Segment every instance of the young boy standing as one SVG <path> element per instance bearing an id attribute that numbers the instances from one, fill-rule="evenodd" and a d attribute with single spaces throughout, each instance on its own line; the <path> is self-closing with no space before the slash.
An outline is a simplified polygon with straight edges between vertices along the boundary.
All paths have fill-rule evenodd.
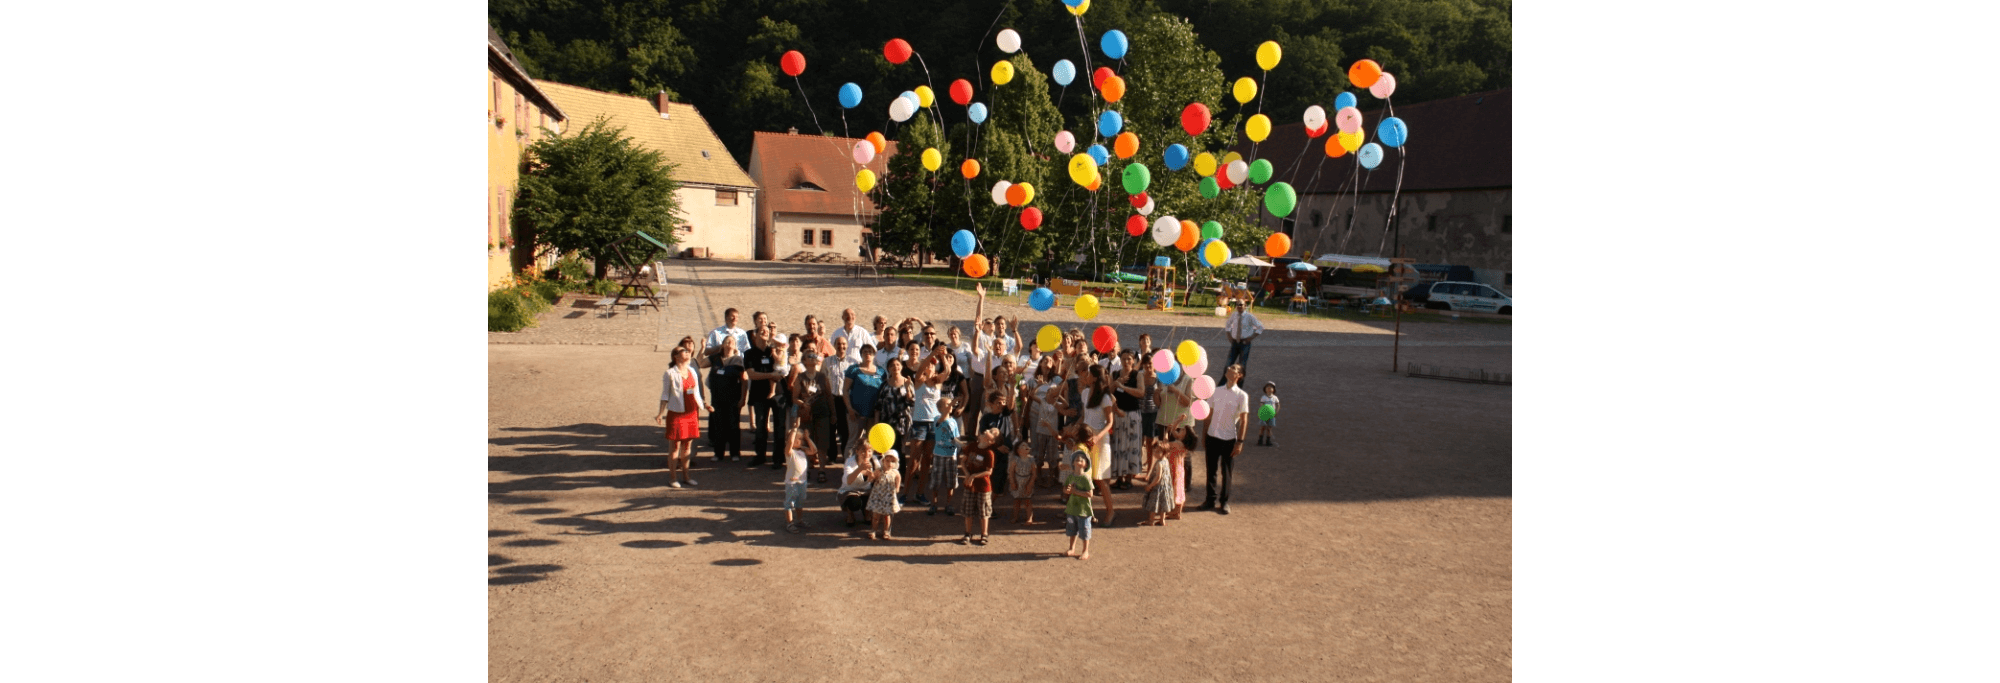
<path id="1" fill-rule="evenodd" d="M 1088 560 L 1093 513 L 1091 501 L 1093 486 L 1090 469 L 1090 455 L 1080 450 L 1072 454 L 1070 473 L 1065 480 L 1063 491 L 1067 497 L 1065 534 L 1070 537 L 1069 548 L 1063 555 L 1076 557 L 1081 560 Z M 1078 554 L 1077 543 L 1080 535 L 1083 549 Z"/>
<path id="2" fill-rule="evenodd" d="M 790 432 L 784 484 L 785 495 L 783 505 L 786 517 L 786 531 L 793 533 L 804 533 L 805 527 L 800 520 L 805 503 L 807 486 L 805 479 L 809 466 L 808 456 L 817 454 L 816 447 L 801 429 Z"/>
<path id="3" fill-rule="evenodd" d="M 989 429 L 979 434 L 976 445 L 965 450 L 961 456 L 963 472 L 966 480 L 964 497 L 961 506 L 965 516 L 966 535 L 962 541 L 969 540 L 978 546 L 988 545 L 992 502 L 992 484 L 991 477 L 994 466 L 996 450 L 995 445 L 999 438 L 999 429 Z M 975 517 L 978 521 L 979 535 L 975 540 L 972 533 Z"/>
<path id="4" fill-rule="evenodd" d="M 961 448 L 961 429 L 957 415 L 958 410 L 955 405 L 949 408 L 951 414 L 935 421 L 932 431 L 934 442 L 932 448 L 930 474 L 928 483 L 929 499 L 929 510 L 926 515 L 935 515 L 940 505 L 945 505 L 947 515 L 957 514 L 950 506 L 959 485 L 960 472 L 957 463 Z"/>

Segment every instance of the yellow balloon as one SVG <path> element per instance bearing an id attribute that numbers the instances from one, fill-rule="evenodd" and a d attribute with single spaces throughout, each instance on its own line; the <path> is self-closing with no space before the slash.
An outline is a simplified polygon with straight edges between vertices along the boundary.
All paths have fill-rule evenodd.
<path id="1" fill-rule="evenodd" d="M 1015 68 L 1009 61 L 997 61 L 992 68 L 990 76 L 993 83 L 997 85 L 1002 85 L 1010 82 L 1015 74 Z"/>
<path id="2" fill-rule="evenodd" d="M 1226 154 L 1220 161 L 1220 165 L 1225 167 L 1237 161 L 1243 160 L 1243 157 L 1238 153 L 1233 151 Z"/>
<path id="3" fill-rule="evenodd" d="M 1212 263 L 1221 264 L 1227 261 L 1231 256 L 1231 251 L 1222 240 L 1218 239 L 1210 242 L 1204 249 L 1206 260 Z"/>
<path id="4" fill-rule="evenodd" d="M 1055 325 L 1046 325 L 1037 333 L 1036 340 L 1037 347 L 1044 352 L 1053 352 L 1061 342 L 1062 333 Z"/>
<path id="5" fill-rule="evenodd" d="M 1084 0 L 1077 6 L 1069 8 L 1065 2 L 1066 9 L 1072 14 L 1079 17 L 1089 10 L 1091 5 L 1091 0 Z"/>
<path id="6" fill-rule="evenodd" d="M 878 423 L 871 428 L 868 434 L 869 445 L 878 453 L 884 452 L 894 447 L 896 435 L 893 427 L 884 423 Z"/>
<path id="7" fill-rule="evenodd" d="M 855 182 L 858 189 L 864 193 L 872 190 L 876 183 L 876 176 L 871 170 L 863 168 L 856 175 Z"/>
<path id="8" fill-rule="evenodd" d="M 1241 77 L 1235 83 L 1233 89 L 1233 96 L 1239 104 L 1246 103 L 1255 98 L 1258 90 L 1256 82 L 1252 79 L 1248 77 Z"/>
<path id="9" fill-rule="evenodd" d="M 1251 117 L 1246 123 L 1245 129 L 1247 137 L 1254 142 L 1260 142 L 1266 139 L 1271 132 L 1271 121 L 1266 115 L 1258 114 Z"/>
<path id="10" fill-rule="evenodd" d="M 1020 205 L 1025 206 L 1033 201 L 1035 195 L 1035 191 L 1031 184 L 1024 182 L 1014 184 L 1012 187 L 1022 188 L 1023 198 Z"/>
<path id="11" fill-rule="evenodd" d="M 1088 186 L 1093 179 L 1097 177 L 1096 164 L 1094 158 L 1087 154 L 1078 153 L 1074 155 L 1068 163 L 1068 172 L 1073 181 L 1082 186 Z"/>
<path id="12" fill-rule="evenodd" d="M 1365 137 L 1365 133 L 1361 131 L 1356 131 L 1352 133 L 1342 132 L 1337 132 L 1336 137 L 1338 143 L 1342 148 L 1351 153 L 1356 151 L 1363 145 Z"/>
<path id="13" fill-rule="evenodd" d="M 921 162 L 924 168 L 929 171 L 937 171 L 941 167 L 942 161 L 942 155 L 936 148 L 926 148 L 921 155 Z"/>
<path id="14" fill-rule="evenodd" d="M 1259 46 L 1256 51 L 1256 60 L 1261 69 L 1268 71 L 1276 67 L 1282 57 L 1282 49 L 1279 44 L 1274 41 L 1266 41 Z"/>
<path id="15" fill-rule="evenodd" d="M 1214 175 L 1218 167 L 1218 163 L 1216 158 L 1212 153 L 1203 152 L 1195 157 L 1193 161 L 1194 168 L 1199 175 L 1206 177 Z"/>
<path id="16" fill-rule="evenodd" d="M 1198 344 L 1192 340 L 1185 340 L 1177 346 L 1175 354 L 1176 359 L 1180 361 L 1183 366 L 1190 366 L 1195 364 L 1200 358 L 1201 350 Z"/>
<path id="17" fill-rule="evenodd" d="M 918 85 L 913 91 L 917 96 L 921 107 L 931 107 L 934 101 L 934 92 L 928 85 Z"/>
<path id="18" fill-rule="evenodd" d="M 1086 294 L 1079 297 L 1076 301 L 1074 307 L 1078 317 L 1084 320 L 1089 320 L 1093 319 L 1098 315 L 1100 307 L 1097 298 L 1093 295 Z"/>

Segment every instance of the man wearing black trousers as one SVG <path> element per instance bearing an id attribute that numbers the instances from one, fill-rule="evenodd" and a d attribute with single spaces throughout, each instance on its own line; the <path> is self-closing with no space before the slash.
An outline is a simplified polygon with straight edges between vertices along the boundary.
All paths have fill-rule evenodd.
<path id="1" fill-rule="evenodd" d="M 782 430 L 785 413 L 784 406 L 778 405 L 774 399 L 774 380 L 782 377 L 778 372 L 772 345 L 775 326 L 769 323 L 758 322 L 750 334 L 752 348 L 744 353 L 745 378 L 749 380 L 748 397 L 754 433 L 753 444 L 756 456 L 746 467 L 754 468 L 766 462 L 767 448 L 774 448 L 781 453 L 784 447 L 782 441 L 773 443 L 771 439 L 774 418 L 778 423 L 775 428 Z M 764 315 L 760 312 L 755 319 L 761 321 Z"/>
<path id="2" fill-rule="evenodd" d="M 1210 399 L 1212 408 L 1208 422 L 1206 448 L 1207 494 L 1201 510 L 1217 509 L 1218 499 L 1217 475 L 1219 467 L 1221 479 L 1218 513 L 1229 515 L 1229 493 L 1234 461 L 1241 451 L 1243 436 L 1247 433 L 1249 396 L 1238 386 L 1243 375 L 1241 365 L 1231 364 L 1224 371 L 1225 386 L 1217 388 Z"/>

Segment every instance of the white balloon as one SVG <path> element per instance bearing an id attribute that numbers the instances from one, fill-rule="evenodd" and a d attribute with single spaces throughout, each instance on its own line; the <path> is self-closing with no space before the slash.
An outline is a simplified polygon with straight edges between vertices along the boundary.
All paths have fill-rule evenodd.
<path id="1" fill-rule="evenodd" d="M 1308 129 L 1317 129 L 1325 123 L 1326 119 L 1326 112 L 1320 105 L 1314 105 L 1307 108 L 1303 115 L 1303 122 Z"/>
<path id="2" fill-rule="evenodd" d="M 1149 195 L 1146 204 L 1138 209 L 1138 213 L 1143 216 L 1149 216 L 1156 208 L 1155 200 Z"/>
<path id="3" fill-rule="evenodd" d="M 1016 52 L 1020 49 L 1021 43 L 1021 38 L 1017 32 L 1010 28 L 1004 29 L 996 36 L 996 44 L 1003 52 L 1011 54 Z"/>
<path id="4" fill-rule="evenodd" d="M 1006 180 L 999 180 L 993 187 L 991 197 L 995 205 L 1007 205 L 1007 200 L 1006 195 L 1012 183 Z"/>
<path id="5" fill-rule="evenodd" d="M 1058 151 L 1064 154 L 1072 154 L 1075 144 L 1075 138 L 1073 134 L 1068 131 L 1061 131 L 1055 137 L 1054 141 Z"/>
<path id="6" fill-rule="evenodd" d="M 1249 167 L 1247 163 L 1241 160 L 1237 160 L 1229 164 L 1226 170 L 1228 179 L 1235 185 L 1242 185 L 1246 181 Z"/>
<path id="7" fill-rule="evenodd" d="M 1181 227 L 1180 222 L 1172 216 L 1164 216 L 1155 221 L 1152 228 L 1152 236 L 1157 243 L 1162 246 L 1171 246 L 1179 239 Z"/>
<path id="8" fill-rule="evenodd" d="M 917 108 L 915 102 L 909 98 L 897 97 L 891 101 L 889 112 L 891 119 L 897 122 L 905 122 L 913 116 Z"/>

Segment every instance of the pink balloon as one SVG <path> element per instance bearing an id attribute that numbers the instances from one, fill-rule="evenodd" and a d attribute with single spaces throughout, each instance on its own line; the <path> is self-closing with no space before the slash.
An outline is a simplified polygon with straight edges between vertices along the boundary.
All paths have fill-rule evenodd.
<path id="1" fill-rule="evenodd" d="M 1211 410 L 1209 402 L 1205 400 L 1196 400 L 1189 407 L 1191 416 L 1196 420 L 1207 419 L 1210 415 Z"/>
<path id="2" fill-rule="evenodd" d="M 1385 72 L 1381 74 L 1377 81 L 1369 87 L 1369 91 L 1377 98 L 1387 99 L 1392 95 L 1396 87 L 1396 81 L 1393 75 Z"/>
<path id="3" fill-rule="evenodd" d="M 877 154 L 872 142 L 865 140 L 859 140 L 853 148 L 852 157 L 857 164 L 865 165 L 872 161 Z"/>
<path id="4" fill-rule="evenodd" d="M 1184 367 L 1185 370 L 1196 375 L 1204 375 L 1208 365 L 1208 359 L 1204 353 L 1195 364 Z"/>
<path id="5" fill-rule="evenodd" d="M 1213 378 L 1205 375 L 1201 375 L 1194 380 L 1192 384 L 1192 389 L 1193 393 L 1197 398 L 1206 400 L 1211 398 L 1216 388 L 1215 382 Z"/>
<path id="6" fill-rule="evenodd" d="M 1335 122 L 1339 130 L 1344 133 L 1354 133 L 1361 130 L 1364 119 L 1356 107 L 1343 107 L 1336 113 Z"/>
<path id="7" fill-rule="evenodd" d="M 1152 366 L 1155 372 L 1165 372 L 1172 368 L 1174 360 L 1171 352 L 1165 349 L 1159 349 L 1152 358 Z"/>
<path id="8" fill-rule="evenodd" d="M 1064 154 L 1069 154 L 1073 152 L 1075 144 L 1075 138 L 1073 134 L 1068 131 L 1062 131 L 1055 135 L 1054 141 L 1058 151 Z"/>

